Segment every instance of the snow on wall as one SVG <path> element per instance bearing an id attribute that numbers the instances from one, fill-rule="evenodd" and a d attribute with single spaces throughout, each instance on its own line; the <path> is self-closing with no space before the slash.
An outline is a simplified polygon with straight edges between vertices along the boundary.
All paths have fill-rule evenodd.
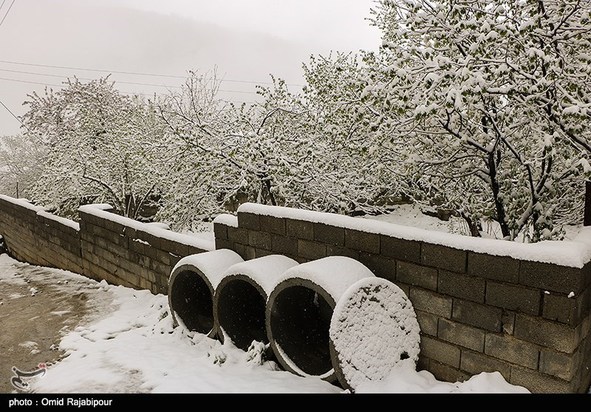
<path id="1" fill-rule="evenodd" d="M 337 227 L 352 229 L 364 232 L 389 236 L 405 240 L 422 242 L 491 255 L 511 257 L 517 259 L 554 264 L 571 267 L 582 268 L 587 262 L 591 261 L 591 227 L 583 228 L 576 238 L 571 241 L 545 241 L 532 244 L 527 244 L 502 240 L 478 238 L 433 231 L 378 221 L 335 214 L 296 209 L 292 208 L 245 203 L 238 208 L 238 213 L 245 213 L 306 221 L 314 223 L 321 223 Z"/>
<path id="2" fill-rule="evenodd" d="M 45 209 L 42 207 L 33 205 L 29 200 L 25 199 L 18 199 L 14 198 L 4 195 L 0 195 L 0 199 L 14 204 L 25 208 L 34 211 L 42 211 Z"/>
<path id="3" fill-rule="evenodd" d="M 103 219 L 109 220 L 134 229 L 162 238 L 184 244 L 208 251 L 215 250 L 215 246 L 214 242 L 190 235 L 173 232 L 164 228 L 160 225 L 153 225 L 137 221 L 127 217 L 121 216 L 108 212 L 112 207 L 108 205 L 102 204 L 100 205 L 89 205 L 81 206 L 79 210 L 90 215 Z"/>
<path id="4" fill-rule="evenodd" d="M 52 220 L 60 224 L 71 228 L 79 232 L 80 228 L 80 224 L 76 222 L 69 219 L 63 218 L 41 210 L 37 212 L 37 215 L 41 216 L 48 219 Z"/>
<path id="5" fill-rule="evenodd" d="M 238 221 L 236 216 L 228 214 L 221 214 L 215 217 L 213 221 L 214 224 L 223 224 L 223 225 L 237 228 L 238 226 Z"/>

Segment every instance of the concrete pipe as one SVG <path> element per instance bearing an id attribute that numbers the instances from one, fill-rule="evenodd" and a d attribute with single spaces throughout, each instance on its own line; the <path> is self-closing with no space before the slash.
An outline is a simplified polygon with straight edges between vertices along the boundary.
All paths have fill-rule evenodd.
<path id="1" fill-rule="evenodd" d="M 229 267 L 244 260 L 234 251 L 227 249 L 220 249 L 193 255 L 182 258 L 174 267 L 169 278 L 168 299 L 174 323 L 183 327 L 188 330 L 204 334 L 212 338 L 217 334 L 214 325 L 213 304 L 213 298 L 215 290 L 222 278 L 223 274 Z"/>
<path id="2" fill-rule="evenodd" d="M 235 264 L 227 269 L 214 294 L 214 317 L 218 334 L 222 340 L 226 337 L 230 339 L 235 346 L 246 351 L 254 341 L 268 344 L 265 326 L 265 312 L 267 299 L 278 278 L 287 270 L 297 265 L 297 261 L 282 255 L 271 255 Z"/>
<path id="3" fill-rule="evenodd" d="M 354 392 L 371 382 L 385 380 L 396 367 L 405 367 L 415 370 L 420 350 L 420 329 L 413 306 L 403 291 L 393 283 L 385 279 L 376 277 L 362 279 L 350 286 L 337 303 L 333 313 L 329 332 L 331 357 L 340 385 Z"/>
<path id="4" fill-rule="evenodd" d="M 269 296 L 266 308 L 266 331 L 273 351 L 279 362 L 285 369 L 301 376 L 316 376 L 331 383 L 337 380 L 330 353 L 329 330 L 334 308 L 342 295 L 351 285 L 362 279 L 375 276 L 366 266 L 351 258 L 339 256 L 333 256 L 298 265 L 285 272 Z"/>

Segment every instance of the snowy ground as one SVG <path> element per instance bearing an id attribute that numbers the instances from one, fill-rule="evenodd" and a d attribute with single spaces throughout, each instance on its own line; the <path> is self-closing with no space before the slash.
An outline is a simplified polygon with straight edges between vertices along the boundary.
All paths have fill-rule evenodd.
<path id="1" fill-rule="evenodd" d="M 30 382 L 31 391 L 35 393 L 260 393 L 343 393 L 343 389 L 313 377 L 303 378 L 282 370 L 273 362 L 257 362 L 257 357 L 228 344 L 223 344 L 199 334 L 189 334 L 180 327 L 174 328 L 166 296 L 96 282 L 75 274 L 59 270 L 44 269 L 36 281 L 66 288 L 76 284 L 77 290 L 87 294 L 87 303 L 91 309 L 78 326 L 64 335 L 59 345 L 67 356 L 54 364 L 50 364 L 43 376 L 32 378 Z M 366 385 L 357 392 L 376 393 L 501 393 L 528 392 L 524 388 L 508 384 L 499 373 L 482 373 L 463 383 L 449 383 L 438 381 L 427 371 L 416 372 L 412 366 L 405 365 L 393 371 L 387 380 Z M 0 258 L 0 283 L 22 282 L 23 273 L 32 266 L 18 262 L 3 254 Z"/>
<path id="2" fill-rule="evenodd" d="M 466 223 L 463 219 L 452 216 L 447 222 L 436 217 L 427 215 L 423 213 L 418 205 L 408 204 L 402 204 L 396 206 L 393 210 L 386 214 L 375 216 L 367 216 L 367 218 L 402 225 L 441 232 L 469 235 L 469 229 Z M 498 223 L 490 221 L 483 221 L 481 236 L 487 238 L 502 239 L 502 235 Z M 579 232 L 582 226 L 563 226 L 565 240 L 572 240 Z M 523 237 L 518 237 L 515 241 L 523 241 Z"/>

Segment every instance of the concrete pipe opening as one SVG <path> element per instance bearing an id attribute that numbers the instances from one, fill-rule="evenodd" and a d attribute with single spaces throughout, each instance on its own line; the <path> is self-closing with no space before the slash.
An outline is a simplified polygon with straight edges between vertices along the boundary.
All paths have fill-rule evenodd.
<path id="1" fill-rule="evenodd" d="M 214 297 L 214 317 L 218 334 L 221 338 L 228 337 L 237 348 L 247 351 L 254 341 L 268 344 L 265 322 L 266 304 L 268 296 L 277 278 L 290 268 L 299 264 L 295 260 L 281 255 L 271 255 L 235 264 L 227 270 L 217 288 Z"/>
<path id="2" fill-rule="evenodd" d="M 359 262 L 346 257 L 334 256 L 302 264 L 287 271 L 269 296 L 266 309 L 266 330 L 272 348 L 280 364 L 286 369 L 301 376 L 315 376 L 330 382 L 337 381 L 330 349 L 330 326 L 334 308 L 340 297 L 350 285 L 361 279 L 374 276 L 370 270 Z"/>
<path id="3" fill-rule="evenodd" d="M 168 300 L 174 323 L 182 326 L 189 331 L 203 334 L 214 338 L 216 333 L 213 309 L 213 298 L 215 290 L 227 268 L 239 262 L 243 261 L 241 257 L 233 251 L 225 249 L 188 256 L 180 260 L 173 269 L 169 281 Z"/>

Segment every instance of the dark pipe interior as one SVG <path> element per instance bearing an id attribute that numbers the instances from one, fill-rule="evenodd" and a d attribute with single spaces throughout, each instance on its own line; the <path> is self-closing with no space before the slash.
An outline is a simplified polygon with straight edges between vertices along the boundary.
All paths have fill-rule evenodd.
<path id="1" fill-rule="evenodd" d="M 218 322 L 232 341 L 234 345 L 243 350 L 247 351 L 253 341 L 268 343 L 265 326 L 265 315 L 266 299 L 253 285 L 246 281 L 239 279 L 235 279 L 227 282 L 220 290 L 217 303 L 218 317 Z"/>
<path id="2" fill-rule="evenodd" d="M 194 272 L 188 271 L 184 271 L 177 274 L 171 287 L 171 305 L 176 314 L 190 331 L 195 331 L 199 333 L 208 334 L 212 329 L 214 324 L 213 319 L 213 298 L 210 290 L 203 278 Z"/>
<path id="3" fill-rule="evenodd" d="M 333 310 L 327 301 L 319 294 L 313 290 L 302 286 L 292 286 L 284 289 L 278 293 L 271 308 L 270 323 L 273 339 L 281 348 L 287 357 L 302 371 L 309 375 L 320 376 L 328 372 L 332 369 L 329 347 L 329 329 Z"/>

